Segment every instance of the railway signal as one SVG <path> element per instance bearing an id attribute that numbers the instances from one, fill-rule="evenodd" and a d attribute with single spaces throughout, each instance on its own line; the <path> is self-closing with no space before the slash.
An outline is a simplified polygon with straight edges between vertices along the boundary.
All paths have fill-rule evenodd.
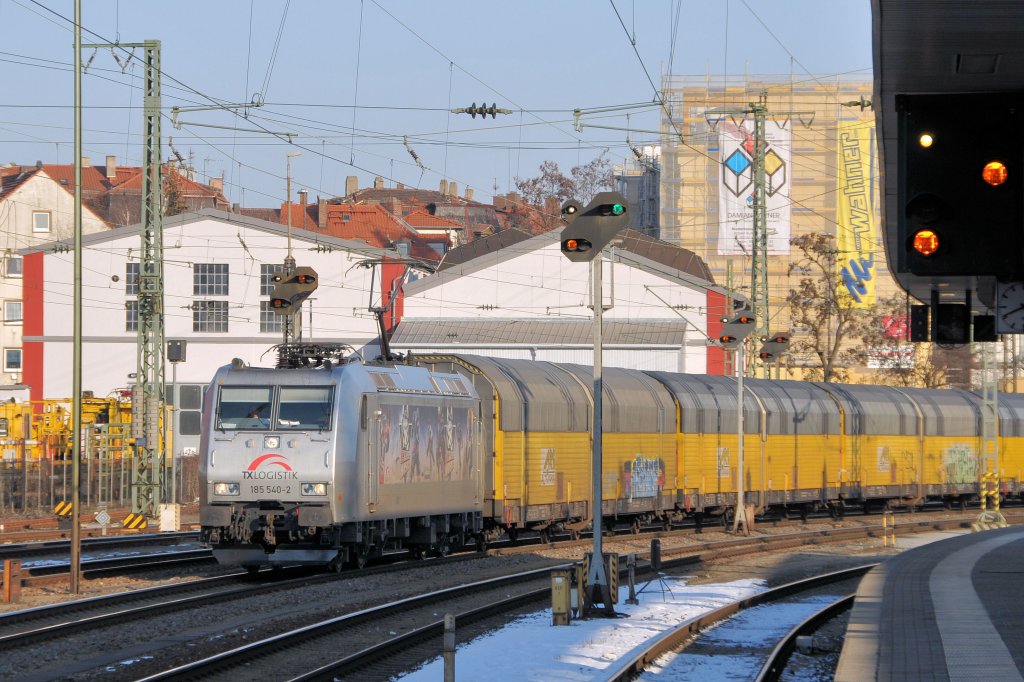
<path id="1" fill-rule="evenodd" d="M 723 325 L 722 329 L 717 340 L 722 347 L 730 349 L 735 349 L 741 346 L 746 338 L 753 330 L 755 323 L 755 319 L 753 313 L 748 309 L 738 311 L 733 317 L 726 317 L 722 319 Z"/>
<path id="2" fill-rule="evenodd" d="M 302 304 L 316 289 L 318 285 L 318 277 L 316 272 L 308 266 L 301 266 L 296 268 L 290 273 L 276 273 L 271 280 L 276 284 L 270 296 L 270 306 L 274 313 L 284 315 L 289 315 L 298 311 Z"/>
<path id="3" fill-rule="evenodd" d="M 898 214 L 889 218 L 898 224 L 897 271 L 922 276 L 994 276 L 1000 281 L 1024 280 L 1024 144 L 1020 135 L 1024 122 L 1024 100 L 1018 95 L 986 94 L 946 94 L 938 95 L 904 95 L 897 98 L 899 127 L 898 144 Z"/>
<path id="4" fill-rule="evenodd" d="M 759 359 L 765 362 L 769 362 L 777 360 L 788 350 L 790 343 L 791 337 L 788 332 L 777 332 L 769 335 L 763 342 L 758 354 Z"/>
<path id="5" fill-rule="evenodd" d="M 561 236 L 561 251 L 571 262 L 591 262 L 628 222 L 628 204 L 619 192 L 601 192 L 585 208 L 575 200 L 566 201 L 562 207 L 562 216 L 568 223 Z"/>

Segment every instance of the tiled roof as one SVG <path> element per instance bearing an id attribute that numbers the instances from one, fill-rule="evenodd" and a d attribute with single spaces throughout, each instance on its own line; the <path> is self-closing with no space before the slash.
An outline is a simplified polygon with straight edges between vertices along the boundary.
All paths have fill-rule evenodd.
<path id="1" fill-rule="evenodd" d="M 525 232 L 514 229 L 507 229 L 459 246 L 447 253 L 438 268 L 439 272 L 468 262 L 486 254 L 498 251 L 530 239 L 531 235 Z"/>
<path id="2" fill-rule="evenodd" d="M 422 208 L 415 210 L 403 217 L 406 223 L 416 228 L 434 228 L 464 229 L 463 224 L 434 215 Z"/>
<path id="3" fill-rule="evenodd" d="M 15 190 L 30 178 L 36 174 L 37 169 L 24 170 L 20 167 L 7 168 L 0 169 L 0 200 Z"/>
<path id="4" fill-rule="evenodd" d="M 622 249 L 688 274 L 711 284 L 715 283 L 714 277 L 711 271 L 703 260 L 693 252 L 673 244 L 655 239 L 635 230 L 628 229 L 620 233 Z"/>
<path id="5" fill-rule="evenodd" d="M 440 259 L 441 255 L 431 248 L 423 238 L 412 231 L 381 206 L 374 204 L 326 204 L 327 213 L 326 228 L 321 230 L 333 236 L 348 239 L 359 239 L 373 246 L 390 249 L 397 240 L 404 239 L 410 241 L 410 256 L 436 262 Z"/>

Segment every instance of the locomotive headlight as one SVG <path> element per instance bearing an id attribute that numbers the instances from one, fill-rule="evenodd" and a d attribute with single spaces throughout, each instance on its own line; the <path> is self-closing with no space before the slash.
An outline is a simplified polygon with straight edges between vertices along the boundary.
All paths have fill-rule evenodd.
<path id="1" fill-rule="evenodd" d="M 301 486 L 301 493 L 305 496 L 325 496 L 327 493 L 327 483 L 312 483 L 304 482 Z"/>
<path id="2" fill-rule="evenodd" d="M 264 447 L 268 449 L 275 449 L 279 448 L 280 444 L 280 436 L 264 436 Z"/>
<path id="3" fill-rule="evenodd" d="M 240 489 L 239 483 L 235 482 L 215 482 L 213 486 L 215 495 L 239 495 Z"/>

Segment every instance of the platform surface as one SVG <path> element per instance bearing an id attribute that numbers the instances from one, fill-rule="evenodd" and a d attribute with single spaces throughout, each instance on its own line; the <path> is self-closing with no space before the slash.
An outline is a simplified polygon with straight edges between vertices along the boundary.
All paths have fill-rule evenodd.
<path id="1" fill-rule="evenodd" d="M 838 682 L 864 682 L 993 680 L 1024 681 L 1024 528 L 1009 528 L 957 535 L 909 549 L 875 568 L 862 580 L 851 615 L 836 677 Z"/>

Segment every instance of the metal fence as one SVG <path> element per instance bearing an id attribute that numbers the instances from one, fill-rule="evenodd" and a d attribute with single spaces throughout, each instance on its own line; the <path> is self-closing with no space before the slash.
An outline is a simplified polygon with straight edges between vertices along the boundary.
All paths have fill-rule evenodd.
<path id="1" fill-rule="evenodd" d="M 72 464 L 70 459 L 45 459 L 40 461 L 5 461 L 0 464 L 0 513 L 35 515 L 52 512 L 57 503 L 71 500 L 72 486 Z M 80 499 L 84 511 L 105 507 L 129 507 L 131 503 L 131 479 L 134 461 L 131 457 L 112 458 L 96 456 L 82 458 L 80 482 Z M 175 473 L 174 488 L 176 502 L 185 504 L 197 501 L 199 495 L 198 472 L 198 457 L 193 456 L 178 457 L 173 468 Z M 169 463 L 160 473 L 161 502 L 170 503 L 172 494 L 172 467 Z"/>

